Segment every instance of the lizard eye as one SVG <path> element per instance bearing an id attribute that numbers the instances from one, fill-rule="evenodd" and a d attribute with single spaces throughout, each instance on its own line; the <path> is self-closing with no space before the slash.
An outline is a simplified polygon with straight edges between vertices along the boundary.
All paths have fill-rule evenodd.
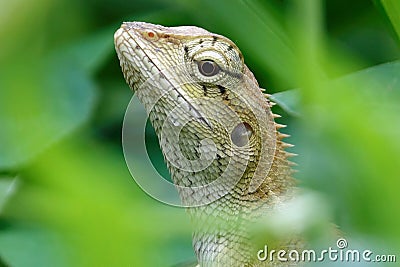
<path id="1" fill-rule="evenodd" d="M 197 61 L 198 67 L 198 69 L 201 74 L 208 77 L 213 76 L 219 73 L 221 69 L 220 69 L 219 65 L 214 62 L 215 61 L 207 60 Z"/>
<path id="2" fill-rule="evenodd" d="M 245 123 L 239 123 L 233 130 L 231 133 L 231 139 L 233 143 L 234 144 L 239 147 L 243 147 L 244 146 L 248 143 L 250 138 L 253 134 L 253 130 L 249 124 Z"/>

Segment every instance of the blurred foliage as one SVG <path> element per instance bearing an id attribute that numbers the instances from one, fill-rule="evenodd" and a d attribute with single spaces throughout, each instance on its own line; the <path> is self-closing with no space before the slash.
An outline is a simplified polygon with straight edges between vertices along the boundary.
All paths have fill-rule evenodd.
<path id="1" fill-rule="evenodd" d="M 293 136 L 289 141 L 297 145 L 300 186 L 318 192 L 327 202 L 334 222 L 351 238 L 368 248 L 377 247 L 377 252 L 394 254 L 400 250 L 400 216 L 399 212 L 400 164 L 400 61 L 400 2 L 396 0 L 337 0 L 313 1 L 273 0 L 269 1 L 195 0 L 78 1 L 22 0 L 10 1 L 0 0 L 0 169 L 0 265 L 13 266 L 167 266 L 193 259 L 190 224 L 183 209 L 172 208 L 157 202 L 141 191 L 130 176 L 125 165 L 120 142 L 122 119 L 131 94 L 123 79 L 113 47 L 113 33 L 122 21 L 144 21 L 169 25 L 196 25 L 229 37 L 241 48 L 247 64 L 268 93 L 282 92 L 273 97 L 283 107 L 275 111 L 284 115 L 280 122 L 288 124 L 287 132 Z M 150 131 L 148 142 L 154 151 L 156 140 Z M 155 155 L 154 164 L 163 167 L 162 157 Z M 147 176 L 148 170 L 138 170 L 138 175 Z M 283 91 L 293 88 L 302 88 L 288 93 Z"/>

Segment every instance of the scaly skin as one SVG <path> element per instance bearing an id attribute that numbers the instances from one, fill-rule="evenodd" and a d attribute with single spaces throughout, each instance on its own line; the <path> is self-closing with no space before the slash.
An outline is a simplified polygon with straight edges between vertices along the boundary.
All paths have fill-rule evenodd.
<path id="1" fill-rule="evenodd" d="M 251 226 L 267 211 L 291 196 L 294 183 L 292 177 L 291 163 L 286 159 L 291 155 L 283 150 L 289 145 L 280 140 L 287 136 L 279 133 L 278 129 L 284 126 L 274 123 L 274 115 L 270 109 L 272 105 L 259 87 L 253 75 L 245 64 L 241 53 L 235 44 L 224 36 L 214 34 L 197 27 L 167 27 L 139 22 L 124 23 L 115 34 L 115 45 L 125 79 L 149 113 L 150 120 L 157 133 L 162 151 L 173 180 L 194 224 L 193 245 L 200 266 L 269 266 L 267 262 L 259 262 L 256 257 L 257 249 L 252 241 Z M 281 246 L 292 245 L 283 240 Z"/>

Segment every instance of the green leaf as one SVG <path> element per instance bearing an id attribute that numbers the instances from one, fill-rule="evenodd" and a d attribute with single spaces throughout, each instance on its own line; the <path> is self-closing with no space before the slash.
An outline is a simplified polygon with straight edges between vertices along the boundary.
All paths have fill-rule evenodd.
<path id="1" fill-rule="evenodd" d="M 12 196 L 16 189 L 18 181 L 17 182 L 17 178 L 0 177 L 0 215 L 2 211 L 2 210 L 8 199 Z"/>
<path id="2" fill-rule="evenodd" d="M 396 0 L 381 0 L 381 3 L 385 10 L 397 34 L 398 38 L 400 38 L 400 1 Z"/>
<path id="3" fill-rule="evenodd" d="M 64 245 L 65 241 L 60 236 L 50 230 L 31 226 L 13 225 L 5 228 L 0 231 L 0 241 L 1 255 L 7 266 L 30 267 L 53 266 L 71 266 L 70 261 L 68 258 L 68 251 Z"/>
<path id="4" fill-rule="evenodd" d="M 299 173 L 302 179 L 309 187 L 317 188 L 331 197 L 339 216 L 338 223 L 343 227 L 344 231 L 367 234 L 373 233 L 387 238 L 387 243 L 396 242 L 400 247 L 399 241 L 394 238 L 400 235 L 399 227 L 400 217 L 395 211 L 400 200 L 398 192 L 400 185 L 399 177 L 400 153 L 400 104 L 400 60 L 366 69 L 325 84 L 318 84 L 313 87 L 303 89 L 304 95 L 310 96 L 303 103 L 302 109 L 303 119 L 295 134 L 300 140 L 297 144 L 297 152 L 302 155 L 300 165 L 302 169 Z"/>
<path id="5" fill-rule="evenodd" d="M 0 73 L 1 88 L 0 95 L 0 169 L 14 168 L 24 164 L 53 143 L 62 138 L 82 124 L 88 119 L 96 101 L 96 87 L 91 76 L 113 49 L 111 31 L 104 31 L 89 37 L 85 40 L 74 43 L 67 47 L 62 48 L 49 54 L 48 58 L 33 62 L 16 61 L 13 65 Z M 24 79 L 19 79 L 20 74 L 24 74 Z M 33 70 L 31 66 L 36 66 Z"/>
<path id="6" fill-rule="evenodd" d="M 270 99 L 280 106 L 281 108 L 289 114 L 293 116 L 300 116 L 300 111 L 299 113 L 300 107 L 300 93 L 299 89 L 295 89 L 286 91 L 276 93 L 270 96 Z"/>
<path id="7" fill-rule="evenodd" d="M 354 86 L 362 85 L 366 85 L 366 87 L 357 89 L 362 94 L 373 93 L 377 101 L 383 97 L 400 97 L 400 81 L 399 77 L 400 69 L 400 60 L 391 62 L 379 65 L 359 71 L 349 75 L 343 77 L 336 80 L 335 83 L 346 83 L 350 84 Z"/>
<path id="8" fill-rule="evenodd" d="M 382 103 L 386 97 L 400 97 L 400 81 L 399 77 L 400 69 L 400 60 L 365 69 L 337 79 L 327 83 L 327 85 L 332 84 L 330 85 L 340 86 L 344 84 L 349 88 L 356 87 L 360 84 L 368 84 L 368 88 L 375 88 L 378 90 L 364 90 L 365 88 L 359 88 L 359 94 L 365 96 L 373 94 L 374 100 L 373 104 Z M 269 98 L 277 104 L 290 115 L 295 116 L 300 116 L 300 112 L 302 103 L 301 98 L 301 89 L 293 89 L 277 93 L 271 95 Z"/>

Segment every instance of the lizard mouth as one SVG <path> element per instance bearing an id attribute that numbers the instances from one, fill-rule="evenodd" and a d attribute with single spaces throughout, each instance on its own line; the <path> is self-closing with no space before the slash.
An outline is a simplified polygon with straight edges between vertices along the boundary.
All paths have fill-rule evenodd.
<path id="1" fill-rule="evenodd" d="M 141 50 L 138 43 L 134 40 L 136 40 L 135 34 L 129 31 L 125 24 L 122 24 L 120 28 L 115 32 L 114 37 L 114 43 L 117 54 L 124 77 L 131 89 L 135 92 L 140 82 L 142 77 L 147 74 L 145 72 L 141 71 L 139 63 L 140 62 L 139 55 L 136 59 L 136 56 Z"/>
<path id="2" fill-rule="evenodd" d="M 156 45 L 159 38 L 159 33 L 154 29 L 154 25 L 142 22 L 124 22 L 114 35 L 114 41 L 115 47 L 125 79 L 133 91 L 136 92 L 143 83 L 160 75 L 165 75 L 165 68 L 160 68 L 160 66 L 166 65 L 159 59 L 165 57 L 166 52 Z M 178 66 L 171 66 L 173 73 Z M 162 30 L 162 26 L 159 26 L 160 30 Z"/>

